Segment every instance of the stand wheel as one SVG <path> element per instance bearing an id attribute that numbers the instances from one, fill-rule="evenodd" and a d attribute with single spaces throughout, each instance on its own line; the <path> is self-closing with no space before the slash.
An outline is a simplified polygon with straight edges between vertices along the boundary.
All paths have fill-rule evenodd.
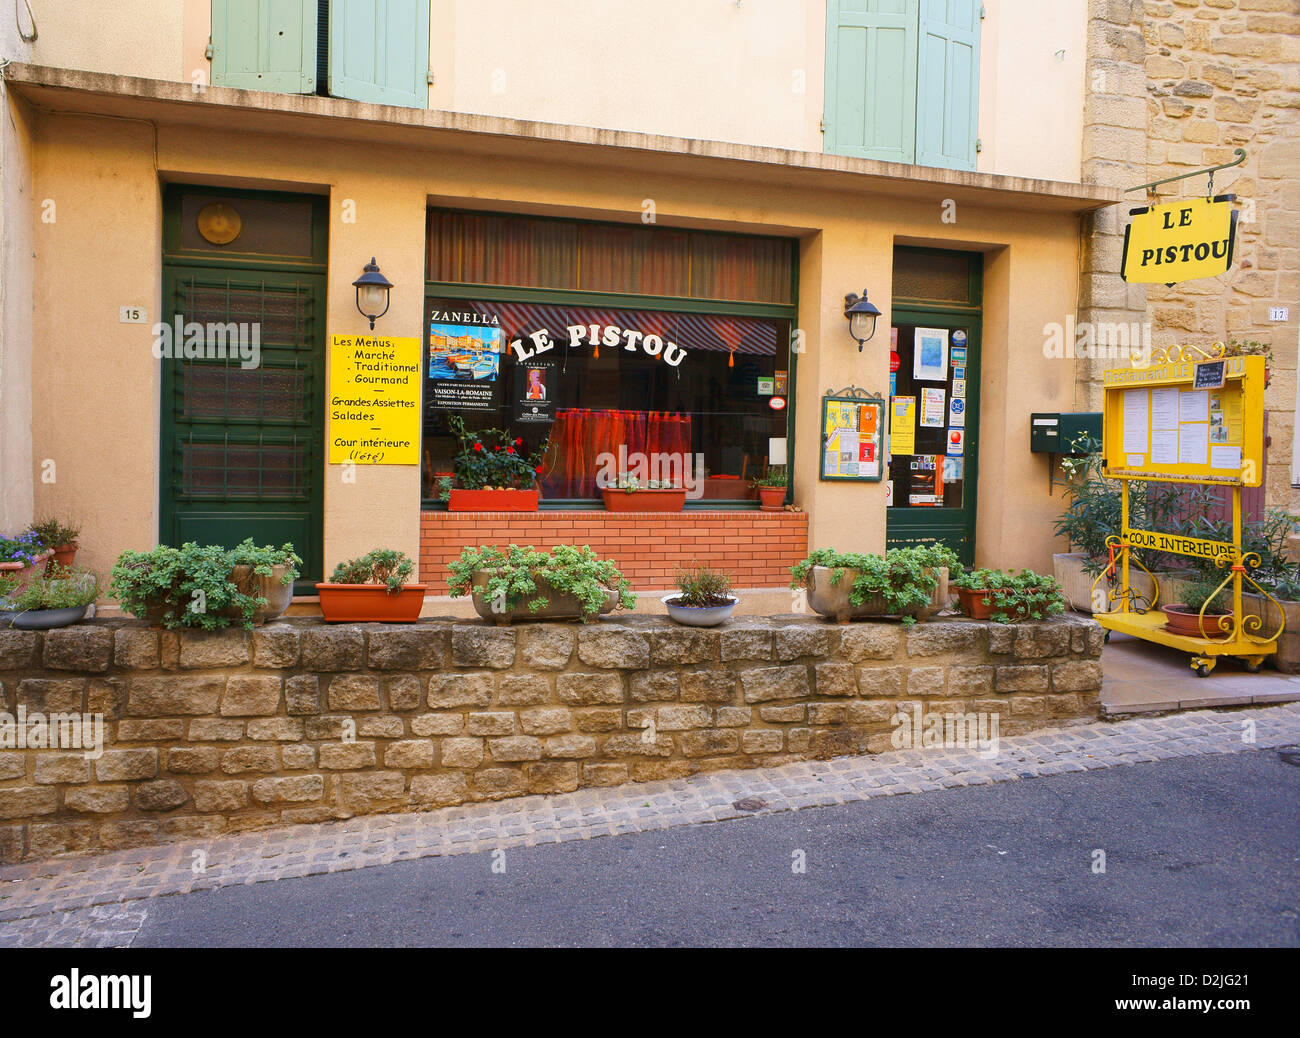
<path id="1" fill-rule="evenodd" d="M 1246 671 L 1251 674 L 1258 673 L 1264 668 L 1262 662 L 1252 661 L 1244 661 L 1244 666 Z"/>
<path id="2" fill-rule="evenodd" d="M 1111 632 L 1108 628 L 1104 633 L 1103 640 L 1103 644 L 1108 644 L 1111 636 Z"/>
<path id="3" fill-rule="evenodd" d="M 1205 663 L 1194 666 L 1194 670 L 1197 676 L 1201 678 L 1209 677 L 1210 669 Z"/>

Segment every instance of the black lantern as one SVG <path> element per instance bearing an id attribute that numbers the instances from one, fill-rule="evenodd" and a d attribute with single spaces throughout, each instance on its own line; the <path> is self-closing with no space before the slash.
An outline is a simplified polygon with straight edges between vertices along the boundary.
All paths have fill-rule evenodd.
<path id="1" fill-rule="evenodd" d="M 860 353 L 865 342 L 871 339 L 874 334 L 877 319 L 882 312 L 867 299 L 867 294 L 865 288 L 861 296 L 851 293 L 845 296 L 844 316 L 848 319 L 850 333 L 857 342 Z"/>
<path id="2" fill-rule="evenodd" d="M 356 290 L 356 306 L 360 313 L 368 319 L 370 330 L 374 329 L 376 320 L 388 311 L 392 284 L 380 271 L 373 256 L 370 263 L 365 266 L 363 274 L 353 283 Z"/>

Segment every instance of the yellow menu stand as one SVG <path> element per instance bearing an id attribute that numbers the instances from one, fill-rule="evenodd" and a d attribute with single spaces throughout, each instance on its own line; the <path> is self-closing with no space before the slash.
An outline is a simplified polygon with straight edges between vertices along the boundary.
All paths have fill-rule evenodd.
<path id="1" fill-rule="evenodd" d="M 1221 656 L 1240 656 L 1252 673 L 1276 650 L 1285 620 L 1270 634 L 1263 633 L 1263 619 L 1243 613 L 1242 590 L 1247 584 L 1283 612 L 1276 599 L 1250 576 L 1263 560 L 1241 549 L 1241 494 L 1243 486 L 1259 487 L 1262 473 L 1265 358 L 1258 356 L 1225 356 L 1224 343 L 1215 343 L 1207 351 L 1195 346 L 1156 348 L 1149 364 L 1106 371 L 1104 378 L 1103 433 L 1103 475 L 1121 482 L 1121 534 L 1107 538 L 1113 559 L 1092 584 L 1094 617 L 1108 632 L 1117 631 L 1188 652 L 1192 669 L 1201 677 L 1208 676 Z M 1227 543 L 1129 527 L 1130 482 L 1158 481 L 1231 486 L 1233 539 Z M 1173 633 L 1159 604 L 1161 591 L 1155 577 L 1130 553 L 1134 547 L 1212 560 L 1225 574 L 1216 594 L 1231 585 L 1233 611 L 1219 619 L 1207 618 L 1204 605 L 1196 618 L 1195 634 Z M 1143 610 L 1130 584 L 1130 565 L 1137 565 L 1150 575 L 1155 589 L 1152 602 Z M 1101 591 L 1097 584 L 1118 570 L 1118 585 Z"/>

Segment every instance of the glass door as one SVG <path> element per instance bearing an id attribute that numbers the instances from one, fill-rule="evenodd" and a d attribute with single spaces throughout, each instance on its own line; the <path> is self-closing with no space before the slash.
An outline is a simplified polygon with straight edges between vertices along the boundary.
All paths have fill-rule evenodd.
<path id="1" fill-rule="evenodd" d="M 894 305 L 891 336 L 891 388 L 888 478 L 887 547 L 939 542 L 951 548 L 966 566 L 974 565 L 980 326 L 979 316 Z"/>

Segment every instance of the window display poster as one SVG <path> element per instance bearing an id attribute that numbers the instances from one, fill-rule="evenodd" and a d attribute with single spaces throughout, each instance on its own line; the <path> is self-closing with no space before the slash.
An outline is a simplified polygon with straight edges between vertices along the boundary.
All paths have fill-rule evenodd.
<path id="1" fill-rule="evenodd" d="M 919 327 L 914 330 L 914 364 L 913 379 L 920 381 L 948 381 L 948 331 L 944 329 Z"/>
<path id="2" fill-rule="evenodd" d="M 517 421 L 531 423 L 535 422 L 549 423 L 555 420 L 554 384 L 558 374 L 558 367 L 555 361 L 531 359 L 514 365 L 514 377 L 515 417 Z"/>
<path id="3" fill-rule="evenodd" d="M 445 309 L 441 304 L 431 308 L 428 338 L 427 367 L 430 406 L 466 410 L 492 410 L 495 406 L 495 393 L 503 350 L 502 328 L 495 314 L 483 314 L 466 307 L 462 310 Z"/>
<path id="4" fill-rule="evenodd" d="M 421 343 L 417 337 L 335 336 L 330 337 L 329 464 L 352 462 L 359 464 L 414 465 L 419 463 L 421 370 Z"/>
<path id="5" fill-rule="evenodd" d="M 922 388 L 922 400 L 920 426 L 928 428 L 943 428 L 945 415 L 945 390 L 941 388 L 928 388 Z"/>
<path id="6" fill-rule="evenodd" d="M 890 453 L 895 456 L 912 455 L 915 451 L 916 398 L 911 396 L 891 398 L 890 415 Z"/>
<path id="7" fill-rule="evenodd" d="M 938 507 L 943 505 L 943 476 L 945 455 L 915 455 L 909 461 L 909 490 L 908 499 L 909 505 Z"/>

